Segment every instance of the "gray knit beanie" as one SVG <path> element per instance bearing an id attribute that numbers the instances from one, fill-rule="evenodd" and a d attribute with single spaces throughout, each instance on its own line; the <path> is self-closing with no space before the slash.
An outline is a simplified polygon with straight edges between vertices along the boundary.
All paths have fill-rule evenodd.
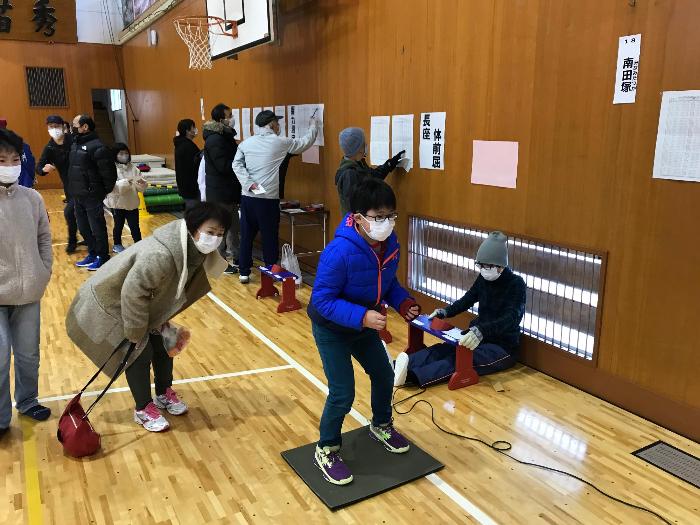
<path id="1" fill-rule="evenodd" d="M 361 128 L 355 127 L 349 127 L 341 131 L 339 135 L 339 140 L 341 148 L 346 157 L 352 157 L 364 147 L 365 143 L 365 137 L 364 132 Z"/>
<path id="2" fill-rule="evenodd" d="M 476 258 L 476 262 L 504 267 L 508 266 L 507 236 L 498 230 L 490 233 L 480 246 L 477 252 Z"/>

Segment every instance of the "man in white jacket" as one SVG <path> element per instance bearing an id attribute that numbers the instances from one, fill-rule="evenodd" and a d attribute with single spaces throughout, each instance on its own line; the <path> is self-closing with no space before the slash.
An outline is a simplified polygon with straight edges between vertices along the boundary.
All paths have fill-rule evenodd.
<path id="1" fill-rule="evenodd" d="M 279 206 L 279 169 L 288 154 L 299 154 L 308 149 L 314 144 L 318 131 L 318 123 L 315 117 L 311 119 L 309 129 L 304 137 L 293 139 L 279 136 L 280 128 L 278 121 L 283 117 L 275 115 L 272 111 L 266 110 L 256 115 L 255 124 L 261 129 L 258 134 L 243 141 L 239 146 L 233 162 L 233 169 L 241 184 L 241 233 L 239 277 L 241 283 L 248 284 L 252 265 L 252 247 L 255 236 L 260 230 L 263 244 L 263 258 L 266 265 L 275 264 L 279 257 L 279 244 L 278 237 L 280 217 Z"/>

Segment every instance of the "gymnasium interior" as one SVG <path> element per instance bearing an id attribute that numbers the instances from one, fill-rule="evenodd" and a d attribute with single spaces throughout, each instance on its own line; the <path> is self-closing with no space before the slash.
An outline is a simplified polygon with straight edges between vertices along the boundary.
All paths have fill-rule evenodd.
<path id="1" fill-rule="evenodd" d="M 34 179 L 23 192 L 45 206 L 51 239 L 52 271 L 40 301 L 40 364 L 34 405 L 51 409 L 43 421 L 20 409 L 17 350 L 0 328 L 0 385 L 17 405 L 0 440 L 1 524 L 421 524 L 700 524 L 700 347 L 696 330 L 700 317 L 700 245 L 700 0 L 0 0 L 0 119 L 20 138 L 39 164 L 55 115 L 72 141 L 88 127 L 115 156 L 123 143 L 144 186 L 132 208 L 144 240 L 135 242 L 130 221 L 114 243 L 115 211 L 103 204 L 110 260 L 89 270 L 76 264 L 93 255 L 91 246 L 71 246 L 68 174 L 33 166 Z M 164 231 L 189 228 L 190 206 L 178 185 L 174 141 L 186 127 L 199 153 L 216 120 L 216 106 L 226 109 L 224 127 L 235 130 L 232 181 L 240 187 L 239 155 L 252 175 L 254 141 L 266 136 L 289 146 L 279 178 L 279 239 L 257 237 L 238 194 L 232 211 L 253 244 L 249 283 L 235 255 L 199 298 L 172 318 L 173 327 L 185 327 L 190 341 L 173 358 L 172 388 L 188 406 L 186 414 L 167 415 L 168 431 L 152 432 L 134 422 L 134 400 L 124 372 L 112 382 L 74 338 L 70 320 L 79 296 L 125 261 L 147 265 L 148 251 L 134 252 Z M 362 334 L 383 345 L 394 382 L 398 363 L 439 343 L 447 346 L 452 370 L 438 381 L 421 386 L 405 379 L 391 389 L 391 424 L 411 443 L 405 455 L 376 443 L 376 376 L 354 359 L 352 407 L 342 421 L 342 457 L 355 477 L 346 485 L 333 482 L 319 463 L 319 428 L 335 388 L 314 315 L 345 234 L 372 243 L 374 223 L 353 192 L 348 215 L 339 198 L 338 177 L 352 152 L 363 166 L 390 166 L 375 186 L 396 196 L 385 221 L 398 245 L 394 282 L 421 310 L 414 317 L 382 295 L 383 262 L 373 269 L 370 312 L 382 323 L 339 332 L 349 340 Z M 476 365 L 481 337 L 478 301 L 453 316 L 444 315 L 496 265 L 523 284 L 524 304 L 516 321 L 519 343 L 512 367 L 481 375 Z M 27 261 L 14 255 L 17 223 L 6 206 L 14 186 L 0 177 L 0 275 L 9 275 Z M 79 426 L 70 406 L 80 391 L 82 410 L 100 400 L 81 423 L 97 444 L 82 456 L 70 448 L 65 425 Z M 502 264 L 481 258 L 498 231 L 508 260 Z M 17 308 L 7 283 L 0 283 L 0 321 Z M 209 177 L 207 153 L 196 161 L 193 184 Z M 243 185 L 243 201 L 259 201 L 256 190 Z M 349 151 L 348 128 L 364 141 Z M 157 328 L 144 312 L 145 339 Z M 86 221 L 77 218 L 80 240 Z"/>

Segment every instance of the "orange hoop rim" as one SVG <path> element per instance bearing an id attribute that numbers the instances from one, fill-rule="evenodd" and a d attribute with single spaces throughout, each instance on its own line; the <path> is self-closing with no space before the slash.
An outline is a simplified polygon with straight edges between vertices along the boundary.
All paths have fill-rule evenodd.
<path id="1" fill-rule="evenodd" d="M 189 16 L 176 18 L 173 24 L 177 27 L 189 26 L 202 28 L 207 27 L 210 34 L 218 36 L 226 36 L 234 38 L 238 36 L 237 22 L 233 20 L 227 20 L 219 17 L 202 15 L 203 16 Z M 212 27 L 218 27 L 220 31 L 212 31 Z M 230 26 L 230 30 L 226 28 Z"/>

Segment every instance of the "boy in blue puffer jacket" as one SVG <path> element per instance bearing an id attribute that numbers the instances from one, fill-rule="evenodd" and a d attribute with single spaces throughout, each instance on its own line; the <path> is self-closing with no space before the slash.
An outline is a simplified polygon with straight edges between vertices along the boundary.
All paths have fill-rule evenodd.
<path id="1" fill-rule="evenodd" d="M 380 313 L 381 304 L 384 300 L 410 322 L 420 313 L 420 308 L 396 279 L 399 257 L 399 245 L 393 230 L 396 218 L 396 199 L 393 191 L 384 181 L 369 177 L 358 185 L 350 200 L 351 210 L 336 231 L 336 236 L 322 253 L 308 310 L 314 336 L 328 381 L 329 391 L 320 423 L 320 438 L 315 451 L 315 462 L 330 483 L 343 486 L 353 480 L 352 474 L 339 455 L 342 425 L 345 416 L 351 409 L 354 398 L 354 374 L 351 356 L 357 360 L 371 379 L 371 401 L 373 416 L 369 433 L 391 453 L 403 453 L 409 450 L 409 441 L 393 428 L 391 401 L 394 374 L 378 332 L 386 327 L 386 316 Z"/>

